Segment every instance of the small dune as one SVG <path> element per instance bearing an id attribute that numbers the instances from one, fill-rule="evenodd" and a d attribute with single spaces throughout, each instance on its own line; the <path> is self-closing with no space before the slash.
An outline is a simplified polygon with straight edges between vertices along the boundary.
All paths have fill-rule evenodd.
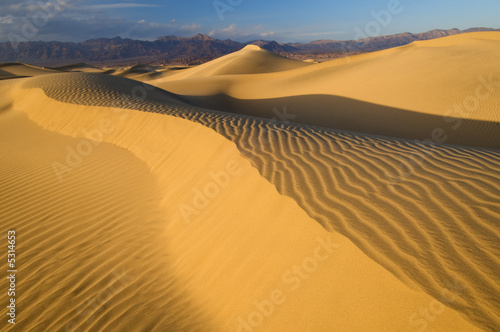
<path id="1" fill-rule="evenodd" d="M 204 77 L 230 75 L 256 74 L 280 72 L 298 68 L 306 67 L 312 64 L 301 61 L 285 58 L 263 49 L 256 45 L 248 45 L 240 51 L 224 56 L 212 61 L 192 68 L 188 70 L 184 70 L 175 75 L 175 79 L 184 79 L 192 77 Z"/>
<path id="2" fill-rule="evenodd" d="M 106 71 L 100 68 L 84 63 L 75 63 L 77 64 L 63 65 L 65 66 L 53 67 L 52 69 L 65 72 L 78 72 L 99 73 L 105 73 Z"/>
<path id="3" fill-rule="evenodd" d="M 0 79 L 14 78 L 25 77 L 32 77 L 42 75 L 50 74 L 59 72 L 57 70 L 47 69 L 29 65 L 22 63 L 0 63 Z"/>
<path id="4" fill-rule="evenodd" d="M 162 68 L 157 68 L 144 64 L 140 64 L 138 65 L 132 66 L 132 67 L 121 72 L 116 74 L 117 76 L 128 77 L 132 77 L 137 75 L 146 74 L 152 74 L 157 73 L 157 69 L 161 69 Z"/>

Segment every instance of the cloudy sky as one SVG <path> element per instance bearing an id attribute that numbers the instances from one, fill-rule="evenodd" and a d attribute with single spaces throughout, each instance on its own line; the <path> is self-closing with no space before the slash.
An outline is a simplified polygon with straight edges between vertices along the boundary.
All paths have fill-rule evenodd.
<path id="1" fill-rule="evenodd" d="M 489 27 L 500 28 L 500 0 L 347 0 L 343 1 L 327 0 L 170 0 L 32 0 L 27 1 L 11 0 L 0 0 L 0 41 L 52 40 L 65 41 L 81 41 L 94 38 L 119 36 L 126 38 L 153 40 L 160 36 L 170 35 L 187 36 L 202 33 L 220 39 L 228 38 L 239 41 L 248 41 L 256 39 L 265 39 L 286 42 L 304 42 L 321 39 L 357 39 L 375 35 L 384 35 L 403 32 L 424 32 L 435 28 L 446 29 L 452 28 Z"/>

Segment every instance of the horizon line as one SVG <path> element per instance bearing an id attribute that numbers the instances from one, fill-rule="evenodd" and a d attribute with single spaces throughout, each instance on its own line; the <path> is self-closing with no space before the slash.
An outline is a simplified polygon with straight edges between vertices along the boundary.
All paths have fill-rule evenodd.
<path id="1" fill-rule="evenodd" d="M 444 31 L 457 30 L 462 32 L 473 29 L 490 29 L 493 31 L 500 31 L 500 28 L 488 27 L 471 27 L 463 30 L 455 27 L 447 29 L 437 28 L 421 32 L 414 32 L 406 31 L 397 33 L 381 35 L 369 36 L 365 38 L 355 39 L 316 39 L 305 42 L 280 42 L 274 39 L 256 39 L 240 42 L 230 38 L 221 39 L 219 38 L 215 38 L 205 33 L 196 33 L 190 36 L 168 35 L 163 35 L 159 36 L 154 39 L 143 39 L 135 38 L 137 39 L 126 37 L 124 38 L 119 35 L 112 37 L 101 37 L 91 38 L 79 41 L 42 40 L 29 40 L 18 43 L 41 42 L 48 42 L 71 43 L 81 43 L 92 40 L 105 39 L 114 39 L 119 38 L 124 40 L 147 41 L 155 41 L 163 37 L 175 37 L 189 39 L 198 36 L 203 36 L 215 40 L 223 41 L 228 40 L 243 44 L 247 44 L 256 41 L 274 42 L 284 44 L 306 44 L 319 41 L 336 41 L 340 42 L 345 41 L 359 41 L 371 38 L 393 36 L 407 33 L 410 34 L 420 34 L 435 31 Z M 13 43 L 10 41 L 2 41 L 0 44 Z"/>

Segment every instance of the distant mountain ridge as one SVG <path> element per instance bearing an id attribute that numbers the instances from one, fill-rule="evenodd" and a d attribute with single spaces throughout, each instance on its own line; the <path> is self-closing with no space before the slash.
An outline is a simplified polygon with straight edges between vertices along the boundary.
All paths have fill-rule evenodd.
<path id="1" fill-rule="evenodd" d="M 318 40 L 307 43 L 279 43 L 275 41 L 259 40 L 243 43 L 230 40 L 219 40 L 200 34 L 191 37 L 163 36 L 154 41 L 149 41 L 126 39 L 118 37 L 93 39 L 78 43 L 50 41 L 26 42 L 15 44 L 8 42 L 0 43 L 0 62 L 10 62 L 17 61 L 40 65 L 61 64 L 78 62 L 99 63 L 121 63 L 158 62 L 192 64 L 203 62 L 237 51 L 249 44 L 255 44 L 267 50 L 286 56 L 333 53 L 360 53 L 380 50 L 405 45 L 415 41 L 432 39 L 462 33 L 481 31 L 500 31 L 500 29 L 484 28 L 472 28 L 465 30 L 454 29 L 446 30 L 434 30 L 422 33 L 402 33 L 393 35 L 372 37 L 355 41 Z"/>

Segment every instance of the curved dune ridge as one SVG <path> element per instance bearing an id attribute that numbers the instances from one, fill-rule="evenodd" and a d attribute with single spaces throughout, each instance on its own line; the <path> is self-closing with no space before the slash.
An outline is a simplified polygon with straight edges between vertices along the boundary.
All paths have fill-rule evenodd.
<path id="1" fill-rule="evenodd" d="M 98 329 L 125 330 L 204 330 L 210 323 L 201 309 L 195 305 L 185 286 L 173 278 L 171 270 L 157 266 L 157 257 L 166 255 L 162 248 L 164 239 L 158 236 L 163 230 L 161 217 L 158 212 L 159 189 L 146 164 L 131 153 L 104 142 L 94 151 L 79 162 L 77 153 L 69 158 L 76 166 L 62 181 L 58 180 L 51 165 L 56 161 L 63 163 L 68 157 L 68 148 L 76 148 L 81 139 L 42 129 L 20 112 L 11 111 L 0 115 L 0 141 L 1 225 L 2 235 L 14 227 L 17 234 L 17 328 L 24 331 L 94 331 Z M 2 322 L 2 331 L 10 330 L 9 324 Z M 156 310 L 142 309 L 147 304 L 156 306 Z M 162 264 L 170 264 L 170 258 L 164 257 Z M 7 304 L 8 298 L 3 293 L 2 302 Z"/>
<path id="2" fill-rule="evenodd" d="M 1 229 L 3 233 L 16 224 L 20 290 L 17 295 L 18 326 L 26 330 L 195 331 L 248 331 L 254 328 L 269 331 L 387 330 L 412 331 L 428 325 L 431 329 L 442 330 L 446 327 L 468 331 L 479 330 L 451 310 L 447 309 L 423 292 L 411 289 L 366 256 L 346 238 L 322 229 L 291 199 L 280 195 L 240 154 L 234 145 L 213 131 L 198 124 L 163 114 L 153 114 L 161 104 L 153 101 L 134 104 L 147 113 L 129 109 L 79 105 L 47 98 L 42 89 L 26 87 L 44 83 L 46 89 L 55 80 L 77 89 L 88 88 L 89 102 L 113 103 L 117 85 L 105 88 L 106 77 L 99 86 L 96 74 L 51 75 L 47 80 L 36 78 L 13 84 L 0 84 L 0 91 L 13 99 L 0 115 L 0 153 L 9 157 L 1 159 L 0 183 L 2 187 Z M 163 102 L 162 113 L 197 114 L 196 109 Z M 420 308 L 428 308 L 440 319 L 429 323 L 418 316 Z M 211 201 L 201 208 L 195 203 L 200 187 Z M 133 81 L 119 78 L 121 89 L 138 87 Z M 292 270 L 299 264 L 304 278 L 292 277 Z M 217 184 L 216 194 L 209 194 Z"/>
<path id="3" fill-rule="evenodd" d="M 180 71 L 191 68 L 187 66 L 168 66 L 170 67 L 158 66 L 152 67 L 148 65 L 137 65 L 127 69 L 117 70 L 112 74 L 114 75 L 124 77 L 145 82 L 158 79 L 165 76 L 177 74 L 179 70 Z"/>
<path id="4" fill-rule="evenodd" d="M 55 73 L 59 72 L 57 70 L 47 69 L 29 65 L 22 63 L 0 63 L 0 80 L 5 79 L 11 78 L 28 77 Z"/>
<path id="5" fill-rule="evenodd" d="M 497 135 L 492 126 L 498 125 L 498 74 L 489 57 L 498 49 L 499 34 L 482 33 L 426 42 L 357 57 L 272 73 L 273 64 L 258 75 L 234 71 L 264 54 L 253 48 L 151 82 L 171 92 L 127 78 L 91 73 L 61 73 L 0 82 L 0 156 L 0 183 L 2 232 L 17 224 L 20 267 L 19 324 L 31 329 L 54 330 L 122 330 L 305 331 L 359 331 L 500 330 L 500 179 L 500 152 L 487 143 Z M 350 117 L 391 110 L 392 122 L 383 116 L 387 133 L 404 124 L 425 138 L 443 116 L 458 129 L 443 127 L 449 144 L 461 135 L 478 147 L 443 145 L 336 130 L 278 120 L 302 121 L 329 109 L 304 106 L 309 99 L 297 98 L 313 92 L 339 104 L 345 113 L 332 119 L 332 123 L 356 125 Z M 449 116 L 448 107 L 474 93 L 478 87 L 471 81 L 492 72 L 492 86 L 481 88 L 474 111 Z M 226 105 L 250 114 L 276 118 L 271 120 L 195 107 Z M 412 128 L 407 111 L 435 117 Z M 302 278 L 292 279 L 296 264 L 304 267 Z M 361 119 L 355 131 L 367 129 Z M 458 75 L 458 63 L 468 63 Z M 453 86 L 446 86 L 454 72 Z M 442 135 L 431 135 L 435 143 Z M 240 103 L 246 98 L 256 104 Z M 403 79 L 408 74 L 413 86 Z"/>
<path id="6" fill-rule="evenodd" d="M 147 65 L 143 64 L 139 64 L 139 65 L 132 66 L 131 68 L 121 71 L 115 73 L 116 76 L 120 76 L 129 78 L 142 75 L 145 77 L 154 77 L 154 75 L 161 75 L 163 71 L 168 71 L 168 68 L 158 67 L 154 67 Z"/>
<path id="7" fill-rule="evenodd" d="M 231 60 L 222 58 L 185 71 L 180 74 L 163 77 L 149 83 L 175 93 L 188 97 L 201 106 L 223 111 L 269 118 L 276 118 L 274 108 L 288 105 L 288 111 L 295 116 L 291 121 L 343 130 L 420 140 L 436 139 L 441 143 L 494 148 L 500 148 L 500 68 L 497 64 L 500 51 L 500 32 L 480 32 L 459 35 L 415 43 L 396 48 L 339 59 L 281 72 L 247 75 L 208 75 L 213 67 L 222 69 L 233 66 Z M 240 68 L 246 66 L 240 61 Z"/>
<path id="8" fill-rule="evenodd" d="M 64 72 L 76 71 L 77 72 L 101 73 L 110 73 L 97 67 L 84 63 L 77 63 L 73 64 L 61 66 L 50 68 L 52 69 Z"/>
<path id="9" fill-rule="evenodd" d="M 137 85 L 134 81 L 125 80 L 120 77 L 108 75 L 101 75 L 93 73 L 89 73 L 85 75 L 78 73 L 58 73 L 46 78 L 42 77 L 34 77 L 22 83 L 23 88 L 42 88 L 48 96 L 63 102 L 75 104 L 80 104 L 96 106 L 110 106 L 110 101 L 112 101 L 112 107 L 129 108 L 142 108 L 147 107 L 152 102 L 156 102 L 159 104 L 166 103 L 185 106 L 186 102 L 182 97 L 150 85 L 144 84 Z M 71 81 L 71 85 L 66 83 Z M 139 106 L 142 104 L 147 106 Z"/>
<path id="10" fill-rule="evenodd" d="M 383 266 L 408 285 L 417 286 L 486 330 L 496 330 L 499 325 L 498 290 L 499 280 L 499 229 L 495 222 L 500 216 L 500 184 L 498 178 L 500 167 L 500 153 L 495 150 L 434 145 L 430 146 L 406 141 L 275 122 L 193 108 L 189 105 L 167 106 L 155 94 L 154 101 L 144 100 L 130 104 L 129 108 L 181 117 L 210 127 L 235 143 L 240 151 L 281 194 L 293 198 L 306 213 L 329 231 L 335 230 L 347 237 L 375 261 Z M 68 103 L 83 103 L 89 106 L 93 105 L 117 107 L 115 89 L 132 91 L 138 84 L 118 77 L 120 84 L 105 85 L 106 76 L 79 73 L 53 75 L 25 80 L 23 93 L 18 93 L 16 107 L 41 117 L 42 111 L 29 111 L 30 96 L 40 104 L 41 98 L 35 95 L 33 88 L 40 88 L 50 97 Z M 42 125 L 55 126 L 51 117 L 45 114 Z M 64 82 L 64 89 L 50 88 L 56 81 Z M 407 330 L 415 329 L 415 325 L 408 325 Z M 88 99 L 82 96 L 88 90 Z M 95 85 L 102 78 L 102 85 Z"/>
<path id="11" fill-rule="evenodd" d="M 170 75 L 167 77 L 174 76 L 176 80 L 194 77 L 204 77 L 229 75 L 256 74 L 282 72 L 299 68 L 309 67 L 312 63 L 285 58 L 263 49 L 256 45 L 249 45 L 241 50 L 187 70 L 180 71 L 174 75 Z"/>

